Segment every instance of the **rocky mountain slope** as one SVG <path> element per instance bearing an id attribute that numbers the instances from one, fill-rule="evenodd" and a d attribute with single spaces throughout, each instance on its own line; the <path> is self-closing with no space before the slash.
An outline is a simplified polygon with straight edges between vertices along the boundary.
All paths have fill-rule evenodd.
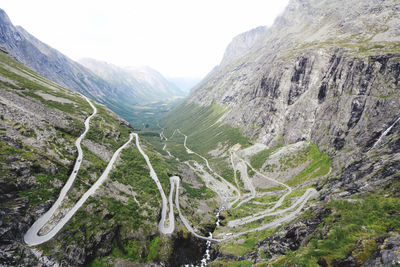
<path id="1" fill-rule="evenodd" d="M 72 169 L 75 150 L 74 141 L 83 130 L 83 121 L 91 113 L 90 106 L 80 96 L 48 80 L 17 62 L 5 52 L 1 52 L 0 78 L 1 144 L 0 265 L 86 265 L 99 266 L 139 264 L 173 266 L 205 263 L 215 266 L 392 266 L 400 261 L 400 232 L 400 113 L 400 44 L 399 36 L 400 8 L 398 1 L 292 0 L 283 15 L 268 29 L 262 27 L 237 36 L 228 47 L 223 60 L 196 88 L 187 100 L 162 119 L 156 128 L 148 128 L 138 133 L 166 195 L 170 194 L 170 207 L 176 210 L 176 228 L 172 235 L 159 233 L 157 227 L 160 217 L 161 196 L 156 185 L 149 177 L 149 167 L 133 143 L 123 151 L 107 181 L 54 239 L 35 248 L 23 245 L 22 236 L 33 222 L 51 206 Z M 104 168 L 113 152 L 125 141 L 131 128 L 101 105 L 95 104 L 100 113 L 94 117 L 89 131 L 83 142 L 84 155 L 80 179 L 76 181 L 63 206 L 44 231 L 60 217 L 93 183 Z M 171 174 L 180 175 L 181 187 L 175 189 L 168 179 Z M 211 239 L 207 243 L 194 235 Z"/>
<path id="2" fill-rule="evenodd" d="M 84 131 L 84 120 L 94 112 L 88 102 L 79 94 L 69 90 L 47 79 L 16 61 L 3 48 L 0 52 L 0 234 L 0 266 L 82 266 L 97 262 L 100 258 L 113 254 L 116 261 L 137 262 L 157 264 L 168 264 L 174 262 L 188 261 L 186 254 L 178 259 L 170 251 L 182 249 L 179 241 L 185 241 L 186 237 L 172 236 L 160 236 L 157 229 L 159 210 L 161 199 L 155 183 L 151 180 L 146 162 L 133 142 L 121 152 L 107 180 L 96 192 L 78 211 L 64 228 L 50 241 L 38 246 L 29 247 L 24 242 L 23 236 L 31 225 L 52 206 L 73 170 L 77 155 L 76 140 Z M 106 167 L 113 153 L 129 139 L 129 133 L 134 131 L 126 121 L 118 117 L 104 106 L 93 101 L 98 113 L 90 120 L 89 129 L 81 144 L 83 151 L 82 164 L 75 182 L 59 208 L 40 233 L 48 231 L 97 180 Z M 145 140 L 139 140 L 150 159 L 163 187 L 168 193 L 169 183 L 168 173 L 178 172 L 175 168 L 167 165 Z M 193 241 L 185 249 L 198 246 L 197 250 L 202 250 L 202 242 Z"/>
<path id="3" fill-rule="evenodd" d="M 390 266 L 400 258 L 398 253 L 399 225 L 392 222 L 399 218 L 398 186 L 400 153 L 399 149 L 400 67 L 400 6 L 398 1 L 336 1 L 292 0 L 273 26 L 262 32 L 251 31 L 233 40 L 220 64 L 189 97 L 187 101 L 165 117 L 162 125 L 167 136 L 178 127 L 188 135 L 188 145 L 203 153 L 220 173 L 229 169 L 229 152 L 240 139 L 238 131 L 253 144 L 246 157 L 264 174 L 304 189 L 310 186 L 317 189 L 319 196 L 303 216 L 270 232 L 266 238 L 236 239 L 236 250 L 223 242 L 218 246 L 221 253 L 215 264 L 232 264 L 232 261 L 245 260 L 265 266 L 269 264 L 273 266 L 293 265 L 306 266 L 358 266 L 362 264 L 369 266 Z M 320 156 L 309 154 L 310 160 L 305 160 L 304 143 L 317 147 Z M 329 172 L 316 175 L 325 165 L 322 154 L 328 155 L 331 160 Z M 378 229 L 367 218 L 379 221 L 382 227 Z M 245 178 L 238 187 L 249 190 Z M 234 219 L 237 213 L 227 212 L 228 221 Z M 243 242 L 249 245 L 242 251 L 237 250 Z M 254 212 L 256 207 L 245 207 Z M 322 161 L 312 163 L 311 158 Z M 251 203 L 258 205 L 260 201 Z"/>
<path id="4" fill-rule="evenodd" d="M 268 28 L 264 26 L 261 26 L 241 34 L 233 38 L 233 39 L 226 49 L 223 58 L 221 62 L 220 66 L 226 65 L 235 60 L 238 59 L 249 52 L 251 50 L 255 50 L 260 47 L 263 43 L 259 41 L 264 38 Z"/>
<path id="5" fill-rule="evenodd" d="M 153 80 L 146 80 L 138 76 L 138 80 L 130 75 L 118 73 L 119 77 L 115 77 L 115 68 L 100 62 L 96 62 L 99 66 L 95 66 L 95 62 L 90 63 L 86 61 L 88 68 L 81 64 L 72 60 L 64 55 L 60 52 L 37 39 L 20 26 L 14 26 L 4 11 L 0 9 L 0 46 L 2 46 L 13 56 L 20 62 L 34 70 L 43 76 L 61 85 L 83 94 L 105 105 L 118 114 L 136 126 L 142 125 L 141 115 L 131 111 L 136 105 L 167 98 L 181 97 L 183 94 L 180 90 L 165 80 L 160 74 L 153 71 L 147 73 L 152 73 Z M 109 66 L 109 75 L 99 69 L 104 67 Z"/>

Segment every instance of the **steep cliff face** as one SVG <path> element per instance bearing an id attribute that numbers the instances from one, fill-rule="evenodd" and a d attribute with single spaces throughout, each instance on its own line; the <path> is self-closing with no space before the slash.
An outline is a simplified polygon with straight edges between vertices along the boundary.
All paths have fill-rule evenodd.
<path id="1" fill-rule="evenodd" d="M 296 265 L 311 266 L 318 264 L 322 266 L 358 266 L 362 264 L 384 266 L 400 256 L 394 249 L 385 252 L 385 243 L 395 244 L 399 234 L 399 225 L 390 222 L 399 216 L 394 210 L 398 208 L 398 197 L 400 121 L 400 5 L 398 1 L 331 1 L 293 0 L 272 27 L 257 37 L 247 51 L 238 49 L 237 58 L 222 61 L 178 109 L 165 118 L 165 128 L 179 127 L 201 143 L 219 138 L 212 147 L 227 152 L 238 139 L 227 134 L 226 126 L 236 128 L 254 142 L 266 145 L 265 157 L 258 157 L 260 169 L 270 177 L 282 171 L 279 165 L 291 160 L 283 157 L 278 161 L 272 161 L 274 151 L 309 142 L 317 145 L 320 150 L 327 153 L 332 160 L 329 173 L 325 177 L 309 181 L 302 181 L 300 187 L 311 186 L 317 189 L 319 196 L 306 215 L 299 217 L 256 245 L 254 250 L 243 257 L 238 253 L 235 260 L 247 259 L 253 262 L 264 261 L 272 266 Z M 220 259 L 225 263 L 232 260 L 232 248 L 227 249 L 222 243 Z M 362 216 L 373 218 L 381 224 L 382 228 L 378 230 L 368 223 Z M 345 227 L 353 222 L 362 223 L 353 231 Z M 364 227 L 374 231 L 370 240 L 365 236 Z M 344 242 L 334 247 L 330 242 L 337 237 Z M 351 237 L 347 238 L 335 236 L 341 229 Z M 291 182 L 290 173 L 284 173 L 281 178 Z M 200 119 L 195 119 L 194 109 L 201 111 Z M 236 44 L 234 39 L 226 54 L 235 54 L 230 51 Z M 394 204 L 394 209 L 383 207 L 389 202 Z M 212 120 L 215 110 L 221 111 L 220 115 Z M 372 213 L 370 209 L 379 210 L 379 217 Z M 360 200 L 360 205 L 348 204 Z M 374 243 L 367 249 L 367 242 Z M 221 136 L 230 138 L 229 142 L 225 140 Z M 185 109 L 188 115 L 181 115 Z M 199 126 L 205 120 L 205 127 Z M 392 256 L 385 259 L 383 254 Z M 293 158 L 299 155 L 294 151 Z"/>
<path id="2" fill-rule="evenodd" d="M 351 147 L 370 147 L 382 131 L 397 119 L 400 102 L 398 89 L 400 54 L 388 54 L 364 56 L 349 55 L 344 50 L 328 51 L 315 51 L 311 49 L 289 59 L 283 58 L 275 58 L 266 68 L 260 68 L 258 72 L 255 66 L 248 66 L 225 76 L 221 76 L 221 80 L 227 78 L 223 83 L 229 85 L 229 90 L 198 91 L 191 97 L 193 101 L 203 104 L 212 99 L 219 104 L 230 108 L 224 115 L 224 120 L 234 126 L 243 126 L 244 131 L 249 135 L 257 138 L 260 142 L 271 145 L 276 145 L 281 139 L 285 143 L 292 143 L 311 138 L 319 144 L 332 145 L 337 151 L 346 148 L 346 139 Z M 246 78 L 255 73 L 258 77 L 256 79 Z"/>
<path id="3" fill-rule="evenodd" d="M 223 58 L 221 62 L 221 66 L 226 65 L 235 60 L 243 56 L 250 51 L 259 48 L 262 43 L 260 40 L 264 38 L 267 31 L 267 26 L 261 26 L 247 32 L 237 35 L 239 36 L 234 37 L 232 41 L 228 46 L 225 51 Z"/>
<path id="4" fill-rule="evenodd" d="M 360 3 L 352 1 L 346 3 L 327 1 L 292 1 L 286 11 L 258 42 L 262 49 L 249 50 L 246 55 L 228 65 L 222 64 L 212 76 L 197 90 L 190 97 L 189 102 L 205 105 L 209 105 L 213 102 L 228 108 L 223 120 L 233 126 L 241 126 L 245 133 L 263 143 L 274 146 L 281 138 L 285 144 L 312 138 L 320 144 L 332 144 L 338 151 L 346 146 L 345 139 L 364 147 L 367 142 L 371 143 L 382 130 L 397 118 L 396 108 L 399 104 L 398 79 L 399 57 L 398 36 L 399 26 L 394 22 L 400 19 L 397 11 L 400 7 L 397 2 L 387 1 L 383 3 L 371 1 Z M 367 21 L 367 16 L 372 16 L 371 20 Z"/>

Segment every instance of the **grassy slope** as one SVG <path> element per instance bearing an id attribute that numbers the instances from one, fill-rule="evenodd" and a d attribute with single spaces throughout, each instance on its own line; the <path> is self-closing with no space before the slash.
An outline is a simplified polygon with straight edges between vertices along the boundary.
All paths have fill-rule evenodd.
<path id="1" fill-rule="evenodd" d="M 121 152 L 121 159 L 124 163 L 115 168 L 110 175 L 110 179 L 103 185 L 105 195 L 98 195 L 88 200 L 62 232 L 59 238 L 41 246 L 47 253 L 52 254 L 59 250 L 65 239 L 67 244 L 84 244 L 92 239 L 97 233 L 118 230 L 116 241 L 111 244 L 112 252 L 110 256 L 105 258 L 99 257 L 91 264 L 95 266 L 102 266 L 116 258 L 123 258 L 133 262 L 147 262 L 156 261 L 162 258 L 165 260 L 168 256 L 168 246 L 162 238 L 160 242 L 166 246 L 161 249 L 161 244 L 156 244 L 160 249 L 155 249 L 154 240 L 160 240 L 157 230 L 158 212 L 161 205 L 161 198 L 156 185 L 150 178 L 147 166 L 142 156 L 135 146 L 131 146 Z M 168 173 L 169 169 L 158 155 L 149 149 L 149 145 L 144 144 L 145 150 L 148 155 L 164 189 L 168 195 L 169 182 Z M 127 200 L 117 199 L 108 193 L 107 188 L 111 187 L 114 182 L 127 186 L 131 193 L 117 192 L 122 196 Z M 135 232 L 141 232 L 140 236 Z"/>
<path id="2" fill-rule="evenodd" d="M 230 146 L 239 143 L 244 147 L 249 146 L 248 139 L 241 134 L 239 129 L 231 127 L 227 125 L 216 121 L 225 113 L 224 108 L 215 104 L 208 107 L 202 107 L 195 104 L 186 104 L 184 103 L 179 106 L 168 114 L 162 122 L 162 125 L 165 129 L 165 135 L 170 136 L 175 129 L 179 129 L 188 136 L 187 144 L 191 149 L 204 156 L 208 157 L 207 153 L 211 150 L 217 147 L 219 143 L 226 144 Z"/>
<path id="3" fill-rule="evenodd" d="M 82 120 L 92 111 L 87 102 L 76 94 L 72 94 L 65 89 L 47 80 L 14 60 L 4 53 L 0 53 L 0 75 L 10 81 L 1 83 L 1 89 L 15 93 L 24 98 L 31 97 L 43 104 L 46 107 L 50 109 L 57 109 L 72 117 L 70 125 L 65 128 L 55 128 L 56 136 L 50 138 L 47 143 L 51 149 L 45 149 L 24 144 L 21 140 L 25 137 L 36 137 L 36 133 L 45 130 L 40 128 L 32 129 L 22 129 L 32 133 L 31 136 L 21 133 L 21 139 L 14 140 L 22 145 L 18 146 L 11 145 L 1 140 L 1 162 L 4 163 L 9 155 L 17 156 L 18 160 L 32 162 L 31 169 L 33 174 L 39 182 L 35 187 L 20 193 L 21 197 L 29 197 L 30 204 L 35 205 L 42 203 L 49 199 L 56 193 L 52 181 L 57 178 L 63 182 L 67 179 L 69 170 L 72 168 L 72 164 L 67 164 L 58 160 L 50 152 L 58 151 L 65 154 L 68 160 L 73 159 L 73 155 L 64 148 L 67 146 L 73 146 L 74 139 L 85 129 Z M 67 103 L 61 103 L 44 99 L 35 93 L 39 91 L 76 102 L 77 106 Z M 58 170 L 56 174 L 47 173 L 44 167 L 54 164 Z M 15 125 L 21 124 L 17 121 L 9 121 L 3 120 L 4 124 L 15 128 Z M 66 141 L 63 143 L 57 142 L 57 138 L 62 138 Z M 51 125 L 47 124 L 46 127 L 53 128 Z M 5 132 L 1 132 L 2 136 L 7 134 Z"/>
<path id="4" fill-rule="evenodd" d="M 340 200 L 330 201 L 326 206 L 330 212 L 319 226 L 316 232 L 310 236 L 310 242 L 296 251 L 288 251 L 286 255 L 277 259 L 259 265 L 263 266 L 321 266 L 316 262 L 322 258 L 330 265 L 334 259 L 342 259 L 346 257 L 351 253 L 359 264 L 363 264 L 379 246 L 377 239 L 384 236 L 389 236 L 391 232 L 396 232 L 400 231 L 400 216 L 398 212 L 400 209 L 400 200 L 397 198 L 387 197 L 382 194 L 375 194 L 354 198 L 354 201 Z"/>
<path id="5" fill-rule="evenodd" d="M 174 138 L 169 138 L 175 129 L 179 128 L 184 133 L 188 136 L 187 145 L 193 150 L 208 158 L 214 169 L 225 178 L 232 182 L 233 172 L 229 162 L 224 158 L 213 157 L 207 152 L 221 145 L 225 145 L 229 147 L 239 142 L 244 147 L 249 146 L 249 140 L 241 136 L 239 129 L 235 129 L 217 122 L 224 112 L 223 108 L 216 105 L 205 107 L 201 107 L 194 104 L 189 104 L 180 106 L 171 112 L 161 124 L 164 129 L 164 133 L 169 139 L 167 143 L 167 149 L 181 160 L 189 160 L 195 157 L 192 155 L 188 155 L 183 146 L 183 136 L 175 133 Z M 303 151 L 297 152 L 285 158 L 282 158 L 280 168 L 290 169 L 298 166 L 299 164 L 307 162 L 307 166 L 296 176 L 289 182 L 292 186 L 300 184 L 310 179 L 318 178 L 326 174 L 329 170 L 331 164 L 330 159 L 326 154 L 320 152 L 315 145 L 310 145 Z M 225 242 L 220 245 L 221 252 L 238 256 L 243 256 L 250 252 L 255 248 L 258 241 L 275 232 L 273 229 L 250 234 L 238 239 L 244 239 L 244 243 L 229 242 Z M 266 208 L 265 206 L 248 203 L 242 206 L 238 209 L 231 211 L 227 218 L 231 219 L 252 214 L 256 211 L 260 211 Z M 274 148 L 268 149 L 257 154 L 251 158 L 251 162 L 258 170 L 272 153 L 282 146 Z M 305 191 L 305 187 L 294 191 L 285 202 L 282 207 L 286 207 Z M 147 132 L 147 137 L 161 149 L 163 145 L 160 141 L 158 134 Z M 259 226 L 258 224 L 245 226 L 246 229 Z M 272 199 L 257 199 L 257 201 L 269 202 Z M 229 263 L 218 262 L 218 264 L 233 264 Z M 196 194 L 186 190 L 195 197 Z"/>
<path id="6" fill-rule="evenodd" d="M 19 197 L 27 197 L 29 201 L 27 213 L 35 210 L 37 206 L 49 200 L 53 201 L 58 195 L 61 186 L 55 186 L 55 181 L 59 181 L 62 186 L 70 174 L 76 155 L 69 150 L 76 151 L 74 142 L 84 129 L 83 121 L 92 113 L 92 109 L 86 101 L 77 94 L 50 81 L 15 61 L 4 53 L 0 53 L 0 74 L 3 78 L 0 84 L 1 90 L 6 90 L 27 99 L 32 99 L 50 110 L 55 109 L 61 111 L 69 121 L 69 125 L 65 128 L 59 128 L 47 123 L 45 127 L 28 128 L 17 121 L 5 121 L 3 115 L 1 118 L 4 125 L 0 130 L 0 135 L 6 136 L 6 131 L 13 127 L 20 132 L 20 137 L 16 137 L 15 144 L 0 140 L 0 173 L 2 177 L 7 177 L 9 173 L 7 166 L 7 157 L 13 156 L 20 162 L 26 162 L 36 182 L 33 187 L 25 189 L 19 193 Z M 156 229 L 158 210 L 160 206 L 160 197 L 155 184 L 150 178 L 147 167 L 143 158 L 134 145 L 130 145 L 127 149 L 123 150 L 116 167 L 112 172 L 109 179 L 100 191 L 106 192 L 101 196 L 91 197 L 55 239 L 39 247 L 47 254 L 54 255 L 60 258 L 66 256 L 65 251 L 70 246 L 93 243 L 99 233 L 105 233 L 119 229 L 119 235 L 120 244 L 112 244 L 115 248 L 119 247 L 121 251 L 117 256 L 127 258 L 134 261 L 151 261 L 159 259 L 162 250 L 155 249 L 162 243 L 153 244 L 153 239 L 141 243 L 142 249 L 140 253 L 132 253 L 133 249 L 138 249 L 138 245 L 132 248 L 132 244 L 136 242 L 134 236 L 135 231 L 142 232 L 142 238 L 151 233 Z M 95 143 L 103 146 L 113 153 L 116 149 L 128 140 L 129 132 L 133 130 L 119 121 L 115 115 L 102 105 L 95 104 L 99 113 L 91 120 L 91 127 L 85 138 Z M 74 186 L 68 196 L 72 199 L 77 199 L 99 176 L 104 169 L 107 163 L 94 154 L 83 145 L 84 155 L 84 161 Z M 150 158 L 164 188 L 168 194 L 169 188 L 169 179 L 167 175 L 169 168 L 145 140 L 140 140 Z M 127 195 L 122 192 L 116 192 L 126 198 L 127 202 L 115 199 L 110 192 L 106 190 L 111 182 L 129 185 L 134 191 L 138 202 L 144 205 L 140 209 L 133 195 Z M 29 146 L 21 142 L 26 138 L 35 138 L 37 134 L 55 130 L 56 136 L 49 135 L 46 147 Z M 77 104 L 63 103 L 44 99 L 38 92 L 70 100 Z M 51 172 L 44 166 L 55 166 L 56 172 Z M 61 161 L 54 157 L 54 152 L 67 161 Z M 3 217 L 2 221 L 6 223 L 12 218 Z M 1 204 L 6 206 L 7 202 Z"/>
<path id="7" fill-rule="evenodd" d="M 187 145 L 190 149 L 198 153 L 208 159 L 213 169 L 228 181 L 234 184 L 234 174 L 231 168 L 228 156 L 229 153 L 222 157 L 213 157 L 208 152 L 218 147 L 225 147 L 224 150 L 238 143 L 245 147 L 249 146 L 249 139 L 243 136 L 238 128 L 237 129 L 217 121 L 225 112 L 224 108 L 215 104 L 207 107 L 202 107 L 195 104 L 189 104 L 183 103 L 175 109 L 168 113 L 161 122 L 161 125 L 164 129 L 165 136 L 170 137 L 175 129 L 180 129 L 180 131 L 188 136 Z M 176 132 L 174 137 L 169 139 L 167 143 L 167 149 L 176 157 L 183 161 L 192 159 L 202 163 L 204 161 L 196 155 L 187 153 L 183 145 L 184 137 Z M 156 135 L 148 141 L 162 149 L 162 145 Z"/>

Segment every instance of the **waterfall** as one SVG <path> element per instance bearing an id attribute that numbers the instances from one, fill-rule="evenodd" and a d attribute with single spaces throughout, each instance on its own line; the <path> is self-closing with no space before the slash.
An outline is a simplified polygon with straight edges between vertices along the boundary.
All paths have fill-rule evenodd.
<path id="1" fill-rule="evenodd" d="M 206 243 L 206 250 L 205 254 L 202 259 L 201 262 L 200 267 L 204 267 L 207 266 L 207 263 L 210 259 L 210 254 L 209 254 L 211 246 L 211 241 L 208 240 Z M 217 212 L 216 215 L 217 220 L 216 223 L 217 226 L 220 226 L 220 219 L 219 217 L 221 212 L 225 209 L 223 205 Z M 213 237 L 212 233 L 210 231 L 208 237 L 212 239 Z"/>
<path id="2" fill-rule="evenodd" d="M 380 142 L 382 138 L 386 136 L 388 133 L 393 127 L 400 119 L 400 116 L 398 119 L 385 130 L 374 144 L 372 147 L 372 149 L 376 147 L 379 142 Z"/>

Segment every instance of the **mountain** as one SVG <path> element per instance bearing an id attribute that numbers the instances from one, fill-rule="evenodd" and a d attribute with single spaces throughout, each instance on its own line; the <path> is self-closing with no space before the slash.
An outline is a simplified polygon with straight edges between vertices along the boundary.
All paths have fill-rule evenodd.
<path id="1" fill-rule="evenodd" d="M 1 33 L 0 62 L 0 266 L 183 266 L 394 266 L 400 258 L 400 86 L 400 5 L 398 1 L 291 0 L 283 13 L 270 28 L 261 27 L 242 34 L 232 40 L 220 64 L 192 89 L 191 95 L 157 122 L 130 133 L 133 129 L 104 106 L 47 79 L 14 59 L 20 53 L 45 69 L 53 69 L 55 60 L 47 60 L 42 51 L 56 55 L 48 48 L 36 44 L 11 25 L 7 17 L 2 14 Z M 155 83 L 151 71 L 133 71 L 95 62 L 92 71 L 80 66 L 106 84 L 113 82 L 122 87 L 136 74 L 134 81 Z M 173 106 L 161 101 L 143 104 L 120 101 L 115 106 L 140 118 L 158 108 L 164 112 Z M 54 211 L 35 234 L 40 217 Z"/>
<path id="2" fill-rule="evenodd" d="M 143 79 L 143 74 L 136 73 L 141 80 L 137 80 L 126 72 L 120 73 L 120 69 L 102 62 L 89 62 L 89 60 L 82 61 L 94 71 L 72 60 L 56 50 L 42 42 L 30 34 L 20 26 L 14 26 L 4 11 L 0 9 L 0 44 L 13 56 L 20 62 L 34 70 L 45 77 L 61 85 L 90 97 L 105 105 L 137 127 L 146 121 L 140 112 L 131 112 L 136 105 L 143 105 L 149 102 L 164 99 L 172 99 L 175 97 L 181 97 L 184 93 L 166 80 L 156 71 L 148 69 L 146 72 L 150 79 Z M 110 72 L 108 77 L 104 71 L 100 72 L 100 67 L 106 68 Z M 152 108 L 157 111 L 152 113 L 162 112 L 156 108 Z"/>
<path id="3" fill-rule="evenodd" d="M 170 110 L 179 103 L 187 94 L 172 83 L 155 70 L 149 67 L 119 67 L 109 63 L 89 58 L 80 59 L 80 64 L 84 66 L 93 73 L 102 79 L 113 88 L 117 88 L 120 102 L 116 104 L 116 112 L 120 115 L 128 120 L 134 127 L 139 129 L 149 127 L 150 124 L 155 124 L 154 122 L 158 116 Z"/>
<path id="4" fill-rule="evenodd" d="M 57 84 L 18 62 L 4 48 L 0 49 L 0 208 L 0 266 L 85 266 L 89 264 L 113 264 L 131 261 L 151 264 L 180 265 L 182 261 L 192 262 L 202 255 L 198 252 L 205 250 L 202 242 L 181 236 L 183 227 L 178 225 L 174 235 L 161 235 L 158 230 L 159 212 L 162 200 L 155 182 L 150 178 L 148 166 L 142 152 L 149 157 L 160 184 L 166 190 L 170 187 L 168 174 L 177 172 L 176 167 L 167 164 L 161 156 L 150 144 L 140 137 L 139 141 L 129 139 L 133 129 L 127 122 L 116 115 L 105 106 Z M 65 194 L 59 205 L 38 233 L 39 238 L 53 231 L 62 220 L 95 186 L 99 186 L 54 237 L 42 244 L 32 245 L 26 240 L 26 233 L 38 219 L 52 211 L 51 207 L 57 203 L 59 195 Z M 190 212 L 189 200 L 183 196 L 181 207 Z M 188 253 L 177 256 L 172 251 L 196 251 L 195 256 Z M 97 185 L 106 170 L 111 171 L 101 185 Z M 187 188 L 196 190 L 191 181 L 185 179 Z M 106 258 L 112 253 L 115 255 L 115 263 Z M 140 142 L 141 152 L 134 142 Z M 114 163 L 108 166 L 115 156 Z M 70 182 L 75 174 L 74 182 Z"/>
<path id="5" fill-rule="evenodd" d="M 94 73 L 105 80 L 114 87 L 124 91 L 134 91 L 136 103 L 146 103 L 168 99 L 172 99 L 185 96 L 185 93 L 155 70 L 149 67 L 129 67 L 123 68 L 104 62 L 88 58 L 86 58 L 79 61 L 82 65 L 89 69 Z"/>
<path id="6" fill-rule="evenodd" d="M 265 35 L 268 29 L 266 26 L 261 26 L 251 30 L 247 32 L 242 33 L 235 37 L 233 39 L 226 49 L 222 60 L 220 65 L 222 66 L 228 64 L 233 61 L 240 58 L 245 54 L 252 50 L 256 50 L 256 49 L 261 47 L 263 43 L 261 40 Z"/>
<path id="7" fill-rule="evenodd" d="M 15 27 L 11 22 L 6 13 L 0 9 L 0 45 L 4 47 L 12 55 L 20 62 L 36 71 L 46 77 L 62 85 L 97 99 L 101 99 L 107 96 L 111 99 L 116 97 L 111 95 L 115 93 L 115 89 L 109 87 L 109 85 L 94 75 L 81 65 L 68 58 L 58 51 L 43 43 L 30 34 L 20 26 Z"/>
<path id="8" fill-rule="evenodd" d="M 150 84 L 152 87 L 157 89 L 157 91 L 153 91 L 156 100 L 157 95 L 160 99 L 160 95 L 163 97 L 167 97 L 173 98 L 177 96 L 186 96 L 185 92 L 179 88 L 173 83 L 168 80 L 157 71 L 147 66 L 143 66 L 141 67 L 126 67 L 125 69 L 134 76 L 141 82 Z"/>
<path id="9" fill-rule="evenodd" d="M 320 8 L 318 4 L 312 1 L 292 1 L 285 13 L 281 16 L 260 41 L 263 48 L 251 50 L 239 60 L 227 66 L 221 64 L 214 75 L 207 80 L 200 89 L 191 94 L 188 102 L 205 106 L 213 102 L 230 108 L 225 115 L 225 121 L 235 125 L 244 125 L 247 134 L 258 137 L 260 141 L 266 144 L 276 142 L 281 137 L 288 142 L 311 137 L 312 132 L 300 133 L 303 129 L 314 127 L 319 128 L 320 114 L 325 112 L 328 107 L 334 106 L 328 94 L 338 95 L 348 92 L 340 107 L 345 107 L 351 111 L 351 107 L 358 108 L 347 128 L 335 129 L 331 136 L 344 135 L 337 132 L 347 132 L 351 131 L 362 112 L 368 98 L 364 96 L 369 94 L 394 99 L 390 88 L 384 87 L 378 92 L 368 92 L 368 80 L 364 81 L 363 89 L 352 89 L 349 84 L 359 86 L 354 80 L 345 80 L 347 73 L 354 79 L 376 74 L 379 64 L 391 64 L 380 69 L 383 74 L 392 75 L 397 79 L 396 62 L 399 38 L 397 34 L 398 28 L 395 23 L 399 18 L 397 12 L 397 3 L 386 3 L 377 8 L 373 1 L 363 4 L 351 1 L 340 8 L 330 2 L 327 9 Z M 371 135 L 382 130 L 383 125 L 387 125 L 388 121 L 377 119 L 381 124 L 371 124 Z M 396 116 L 394 109 L 381 114 L 393 120 Z M 313 115 L 298 119 L 296 124 L 288 122 L 299 116 L 298 113 Z M 344 120 L 350 121 L 350 117 L 338 117 L 343 121 L 337 124 L 345 125 Z M 341 88 L 337 93 L 327 89 L 336 87 Z M 374 21 L 367 19 L 370 14 L 374 14 Z M 336 78 L 337 71 L 342 71 L 341 76 Z M 275 127 L 263 127 L 268 124 Z M 334 7 L 339 9 L 333 12 Z"/>
<path id="10" fill-rule="evenodd" d="M 398 1 L 339 1 L 291 0 L 285 11 L 270 28 L 258 28 L 236 37 L 228 47 L 221 63 L 201 82 L 184 103 L 166 115 L 160 124 L 168 138 L 177 128 L 188 137 L 184 141 L 189 148 L 207 158 L 212 168 L 238 187 L 248 199 L 256 195 L 257 201 L 250 201 L 237 210 L 228 210 L 224 215 L 228 225 L 237 225 L 238 213 L 259 214 L 264 194 L 271 194 L 271 188 L 265 188 L 268 179 L 283 183 L 299 196 L 312 187 L 319 193 L 317 198 L 304 206 L 306 210 L 301 216 L 296 215 L 292 221 L 274 224 L 276 213 L 271 213 L 270 220 L 262 219 L 241 229 L 251 232 L 260 225 L 278 225 L 256 235 L 229 240 L 218 244 L 219 255 L 215 264 L 228 265 L 240 260 L 267 266 L 388 266 L 399 256 L 400 226 L 391 222 L 399 219 L 398 209 L 400 161 L 400 86 L 400 5 Z M 247 165 L 231 169 L 235 159 L 230 163 L 233 151 L 247 161 Z M 173 136 L 169 150 L 172 154 L 180 152 L 174 147 L 182 141 Z M 224 226 L 212 235 L 228 231 L 234 235 L 238 230 Z M 381 226 L 375 227 L 373 221 Z"/>
<path id="11" fill-rule="evenodd" d="M 23 265 L 38 266 L 60 262 L 60 256 L 66 262 L 80 262 L 73 258 L 79 254 L 81 260 L 95 248 L 101 246 L 100 240 L 106 241 L 114 235 L 116 225 L 109 224 L 109 228 L 97 229 L 96 233 L 100 239 L 94 242 L 86 249 L 72 240 L 66 241 L 74 227 L 87 227 L 83 224 L 88 218 L 69 224 L 69 230 L 64 230 L 53 243 L 54 247 L 47 247 L 47 251 L 53 251 L 42 257 L 34 250 L 23 245 L 23 236 L 34 221 L 51 207 L 74 168 L 77 152 L 74 140 L 84 132 L 84 120 L 94 111 L 88 102 L 79 94 L 71 91 L 47 79 L 16 61 L 8 54 L 0 51 L 0 107 L 1 111 L 0 154 L 1 176 L 0 180 L 1 204 L 0 210 L 1 218 L 0 231 L 1 235 L 0 250 L 0 265 L 5 266 Z M 90 122 L 91 126 L 82 143 L 84 153 L 82 163 L 83 167 L 79 172 L 78 179 L 69 191 L 64 208 L 74 203 L 99 177 L 115 150 L 128 140 L 129 134 L 132 130 L 127 122 L 119 118 L 103 105 L 92 102 L 97 109 L 97 114 Z M 111 184 L 119 184 L 121 189 L 127 187 L 121 183 L 112 181 L 107 187 L 100 190 L 104 196 L 112 197 L 117 191 L 113 192 Z M 124 155 L 116 165 L 120 167 L 128 162 Z M 123 207 L 124 203 L 114 202 L 119 207 Z M 74 251 L 67 252 L 67 247 L 71 247 Z M 108 213 L 108 208 L 103 207 L 103 212 Z M 39 261 L 47 259 L 46 263 Z M 122 154 L 130 151 L 131 147 Z M 41 250 L 46 250 L 44 245 Z M 59 256 L 55 256 L 57 250 Z"/>

